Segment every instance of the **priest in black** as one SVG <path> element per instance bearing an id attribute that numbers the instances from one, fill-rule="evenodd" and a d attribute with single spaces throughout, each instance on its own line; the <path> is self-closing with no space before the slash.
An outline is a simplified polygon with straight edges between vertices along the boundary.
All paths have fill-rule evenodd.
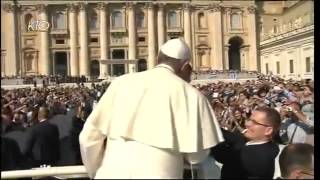
<path id="1" fill-rule="evenodd" d="M 274 109 L 266 107 L 258 107 L 252 114 L 245 124 L 246 128 L 241 132 L 230 132 L 223 129 L 222 130 L 225 141 L 212 148 L 211 155 L 219 162 L 223 164 L 221 172 L 221 178 L 239 178 L 252 179 L 263 178 L 272 179 L 274 174 L 275 159 L 279 152 L 279 146 L 272 140 L 275 134 L 277 134 L 281 122 L 279 113 Z"/>

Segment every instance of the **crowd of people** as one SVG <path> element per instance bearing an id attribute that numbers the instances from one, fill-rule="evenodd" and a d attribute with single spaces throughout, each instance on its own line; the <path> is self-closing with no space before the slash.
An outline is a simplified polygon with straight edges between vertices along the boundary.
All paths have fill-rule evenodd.
<path id="1" fill-rule="evenodd" d="M 3 158 L 2 165 L 2 170 L 23 169 L 34 167 L 38 167 L 43 164 L 52 165 L 59 165 L 60 157 L 60 138 L 62 133 L 69 133 L 71 141 L 70 147 L 75 155 L 74 163 L 81 164 L 81 160 L 78 140 L 78 136 L 81 130 L 87 116 L 91 113 L 92 109 L 108 86 L 105 82 L 101 85 L 92 83 L 91 88 L 86 87 L 82 85 L 62 87 L 58 86 L 54 87 L 22 88 L 13 89 L 9 90 L 5 89 L 1 89 L 1 137 L 3 141 L 2 157 L 8 157 L 7 162 Z M 49 125 L 44 125 L 51 121 L 54 117 L 65 118 L 71 118 L 63 120 L 66 124 L 71 121 L 73 127 L 65 132 L 56 131 L 55 123 Z M 50 147 L 50 152 L 47 148 Z"/>
<path id="2" fill-rule="evenodd" d="M 219 82 L 206 85 L 193 85 L 197 88 L 209 99 L 214 110 L 221 127 L 226 130 L 232 132 L 245 130 L 245 120 L 249 118 L 252 111 L 259 107 L 271 107 L 280 112 L 282 121 L 278 138 L 278 142 L 283 144 L 294 143 L 302 143 L 307 142 L 313 144 L 314 100 L 313 81 L 287 81 L 275 78 L 270 81 L 263 77 L 258 80 L 249 80 L 244 83 L 233 83 Z M 47 107 L 50 112 L 49 117 L 68 112 L 72 108 L 79 112 L 74 115 L 80 118 L 80 113 L 84 117 L 91 112 L 91 108 L 95 105 L 108 86 L 107 84 L 100 85 L 93 85 L 91 89 L 83 86 L 73 87 L 39 88 L 25 88 L 10 90 L 1 89 L 2 98 L 1 103 L 2 135 L 14 131 L 25 131 L 40 122 L 39 121 L 38 114 L 40 107 Z M 81 103 L 85 104 L 88 110 L 84 111 Z M 82 125 L 78 126 L 78 135 L 80 132 Z M 75 141 L 77 143 L 77 137 L 75 136 Z M 82 112 L 87 112 L 85 116 Z"/>
<path id="3" fill-rule="evenodd" d="M 258 107 L 268 107 L 275 108 L 281 115 L 282 122 L 279 135 L 279 142 L 285 144 L 290 142 L 297 143 L 304 143 L 313 134 L 314 110 L 314 96 L 313 81 L 309 80 L 301 81 L 296 81 L 290 80 L 286 81 L 280 78 L 273 78 L 270 81 L 266 75 L 258 80 L 249 80 L 242 84 L 238 83 L 228 83 L 222 82 L 214 83 L 202 86 L 196 86 L 201 92 L 207 96 L 210 101 L 221 126 L 228 131 L 233 131 L 242 130 L 244 127 L 245 120 L 249 118 L 252 111 Z"/>
<path id="4" fill-rule="evenodd" d="M 182 159 L 184 158 L 191 164 L 201 163 L 208 155 L 223 164 L 221 171 L 221 178 L 273 178 L 275 170 L 275 160 L 280 151 L 278 144 L 289 145 L 280 156 L 279 161 L 282 177 L 305 177 L 306 173 L 312 176 L 312 165 L 308 166 L 312 160 L 313 148 L 309 146 L 314 144 L 313 136 L 314 122 L 314 84 L 312 80 L 297 81 L 285 80 L 275 76 L 267 76 L 260 74 L 258 79 L 242 82 L 218 82 L 205 85 L 195 84 L 194 88 L 190 85 L 192 68 L 186 59 L 190 59 L 190 49 L 181 39 L 171 40 L 162 47 L 158 57 L 159 64 L 154 69 L 141 73 L 125 75 L 109 83 L 98 85 L 92 83 L 91 89 L 82 85 L 62 87 L 20 88 L 9 90 L 1 88 L 1 121 L 2 155 L 1 170 L 24 169 L 46 165 L 59 166 L 64 153 L 61 136 L 62 131 L 52 121 L 56 116 L 66 124 L 70 120 L 72 125 L 67 133 L 70 140 L 68 146 L 75 157 L 73 164 L 84 164 L 90 178 L 130 176 L 133 170 L 136 176 L 182 177 Z M 307 165 L 293 172 L 288 166 L 295 160 L 291 155 L 302 156 L 304 151 Z M 178 53 L 171 48 L 181 46 Z M 169 84 L 168 89 L 158 89 Z M 153 102 L 160 108 L 152 107 Z M 305 162 L 295 159 L 299 164 Z M 20 139 L 26 139 L 21 144 Z M 70 116 L 58 116 L 67 114 Z M 155 166 L 155 161 L 159 161 Z"/>
<path id="5" fill-rule="evenodd" d="M 212 83 L 205 85 L 193 85 L 208 98 L 211 104 L 220 125 L 224 130 L 232 132 L 236 131 L 240 132 L 245 129 L 245 122 L 250 116 L 252 111 L 260 107 L 270 107 L 276 109 L 281 115 L 281 123 L 280 130 L 276 139 L 278 143 L 284 144 L 297 143 L 309 143 L 313 145 L 314 100 L 313 81 L 286 81 L 279 78 L 272 78 L 272 80 L 261 76 L 259 80 L 249 80 L 243 83 L 230 83 L 222 82 Z M 42 114 L 48 114 L 44 116 L 49 119 L 59 114 L 64 114 L 73 109 L 75 111 L 73 119 L 74 128 L 70 133 L 77 158 L 77 164 L 81 164 L 80 152 L 78 138 L 86 118 L 107 88 L 109 84 L 97 85 L 93 84 L 91 88 L 82 86 L 72 87 L 38 88 L 24 88 L 9 90 L 1 89 L 2 100 L 1 100 L 2 138 L 6 138 L 6 134 L 15 131 L 28 132 L 39 123 Z M 36 166 L 43 164 L 55 165 L 59 158 L 50 161 L 37 162 L 28 164 Z M 29 167 L 24 163 L 19 166 L 3 164 L 2 168 L 12 169 Z M 28 160 L 32 162 L 33 155 L 27 154 L 27 152 L 21 152 L 20 155 L 25 155 Z M 49 113 L 41 113 L 41 108 L 46 108 Z M 17 158 L 24 159 L 20 156 L 16 156 Z M 22 163 L 29 162 L 24 160 Z"/>

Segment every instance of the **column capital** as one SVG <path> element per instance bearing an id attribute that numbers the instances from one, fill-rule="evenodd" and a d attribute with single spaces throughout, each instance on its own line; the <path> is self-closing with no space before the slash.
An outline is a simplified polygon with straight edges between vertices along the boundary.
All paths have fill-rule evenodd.
<path id="1" fill-rule="evenodd" d="M 166 4 L 167 3 L 157 3 L 158 8 L 159 10 L 163 10 L 165 8 Z"/>
<path id="2" fill-rule="evenodd" d="M 7 12 L 13 12 L 16 7 L 15 5 L 7 3 L 6 2 L 3 6 L 3 10 Z"/>
<path id="3" fill-rule="evenodd" d="M 86 9 L 86 3 L 82 2 L 81 1 L 78 5 L 80 11 L 82 11 Z"/>
<path id="4" fill-rule="evenodd" d="M 222 8 L 220 4 L 216 3 L 211 3 L 213 4 L 210 4 L 208 9 L 212 12 L 216 12 L 221 11 Z"/>
<path id="5" fill-rule="evenodd" d="M 146 8 L 149 9 L 153 9 L 154 8 L 154 4 L 155 3 L 150 2 L 146 3 Z"/>
<path id="6" fill-rule="evenodd" d="M 250 5 L 247 9 L 249 13 L 250 14 L 254 14 L 256 12 L 257 8 L 256 6 L 252 5 L 251 7 Z"/>
<path id="7" fill-rule="evenodd" d="M 98 6 L 97 6 L 99 10 L 105 10 L 108 4 L 107 2 L 102 2 L 98 3 Z"/>
<path id="8" fill-rule="evenodd" d="M 78 7 L 77 6 L 76 4 L 70 3 L 72 4 L 68 4 L 67 7 L 69 12 L 76 12 Z"/>
<path id="9" fill-rule="evenodd" d="M 136 3 L 134 2 L 127 2 L 125 6 L 126 8 L 130 10 L 135 8 Z"/>
<path id="10" fill-rule="evenodd" d="M 40 12 L 41 14 L 41 12 L 45 12 L 47 8 L 47 5 L 43 4 L 38 4 L 40 5 L 36 5 L 36 7 L 39 13 Z"/>
<path id="11" fill-rule="evenodd" d="M 226 7 L 225 9 L 224 7 L 224 12 L 226 12 L 228 14 L 232 13 L 231 12 L 231 8 L 230 7 Z"/>
<path id="12" fill-rule="evenodd" d="M 190 10 L 192 7 L 193 6 L 189 3 L 184 3 L 183 6 L 183 10 Z"/>

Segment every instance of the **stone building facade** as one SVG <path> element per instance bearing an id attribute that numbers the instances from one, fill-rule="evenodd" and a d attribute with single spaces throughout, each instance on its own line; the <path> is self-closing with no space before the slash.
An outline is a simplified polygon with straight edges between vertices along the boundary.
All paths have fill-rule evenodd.
<path id="1" fill-rule="evenodd" d="M 157 54 L 160 46 L 167 40 L 179 37 L 184 38 L 192 50 L 192 57 L 191 62 L 195 70 L 207 69 L 226 70 L 230 69 L 247 70 L 258 70 L 257 46 L 258 46 L 256 22 L 257 16 L 255 1 L 218 1 L 206 0 L 176 1 L 168 0 L 146 1 L 80 1 L 69 0 L 68 2 L 48 0 L 39 1 L 23 0 L 10 1 L 2 1 L 1 16 L 1 76 L 39 74 L 43 75 L 56 74 L 76 76 L 82 75 L 89 76 L 97 76 L 101 78 L 148 69 L 155 66 Z M 106 64 L 106 60 L 114 64 Z M 127 61 L 127 64 L 120 64 Z"/>
<path id="2" fill-rule="evenodd" d="M 264 1 L 257 5 L 260 13 L 260 28 L 261 33 L 259 49 L 261 57 L 261 73 L 270 73 L 278 75 L 283 78 L 288 79 L 314 79 L 314 1 Z"/>

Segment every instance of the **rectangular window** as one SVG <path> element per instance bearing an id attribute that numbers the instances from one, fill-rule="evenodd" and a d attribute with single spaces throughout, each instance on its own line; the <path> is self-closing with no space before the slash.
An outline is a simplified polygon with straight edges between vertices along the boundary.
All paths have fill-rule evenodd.
<path id="1" fill-rule="evenodd" d="M 65 44 L 65 40 L 63 39 L 57 39 L 56 42 L 56 44 Z"/>
<path id="2" fill-rule="evenodd" d="M 146 41 L 145 37 L 139 37 L 138 40 L 140 42 L 145 42 Z"/>
<path id="3" fill-rule="evenodd" d="M 290 73 L 294 73 L 294 61 L 292 60 L 289 61 L 290 65 Z"/>
<path id="4" fill-rule="evenodd" d="M 276 63 L 276 70 L 277 74 L 280 74 L 280 62 L 278 60 Z"/>
<path id="5" fill-rule="evenodd" d="M 240 19 L 241 21 L 240 16 L 240 14 L 234 13 L 232 14 L 231 15 L 231 29 L 240 29 L 241 28 L 241 24 Z"/>
<path id="6" fill-rule="evenodd" d="M 269 72 L 268 62 L 267 64 L 266 62 L 265 66 L 266 70 L 266 74 L 270 73 Z"/>
<path id="7" fill-rule="evenodd" d="M 306 72 L 311 72 L 311 64 L 310 57 L 306 57 Z"/>
<path id="8" fill-rule="evenodd" d="M 90 42 L 93 43 L 98 43 L 98 38 L 90 38 Z"/>
<path id="9" fill-rule="evenodd" d="M 53 14 L 53 28 L 56 29 L 65 29 L 66 24 L 65 23 L 65 14 L 62 12 L 55 12 L 57 13 Z"/>

